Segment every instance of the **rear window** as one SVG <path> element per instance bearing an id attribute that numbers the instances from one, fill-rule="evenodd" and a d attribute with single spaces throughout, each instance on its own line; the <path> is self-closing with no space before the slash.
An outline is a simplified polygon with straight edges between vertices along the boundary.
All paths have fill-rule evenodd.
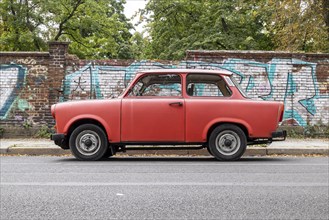
<path id="1" fill-rule="evenodd" d="M 233 82 L 236 87 L 245 98 L 249 98 L 247 94 L 241 86 L 235 79 L 233 76 L 233 74 L 230 78 L 232 82 Z"/>
<path id="2" fill-rule="evenodd" d="M 188 74 L 186 79 L 187 83 L 186 91 L 189 96 L 200 97 L 226 97 L 231 96 L 231 91 L 221 76 L 213 74 L 199 74 L 195 73 L 197 74 Z"/>

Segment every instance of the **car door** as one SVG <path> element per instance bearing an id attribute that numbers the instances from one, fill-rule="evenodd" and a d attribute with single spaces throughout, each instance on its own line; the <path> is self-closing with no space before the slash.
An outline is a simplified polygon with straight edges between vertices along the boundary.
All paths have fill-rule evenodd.
<path id="1" fill-rule="evenodd" d="M 186 142 L 203 142 L 207 141 L 207 132 L 211 125 L 220 119 L 225 118 L 233 114 L 232 107 L 232 102 L 229 101 L 232 94 L 232 92 L 222 77 L 216 74 L 193 73 L 186 76 L 186 97 L 185 101 L 186 115 Z"/>
<path id="2" fill-rule="evenodd" d="M 182 94 L 182 80 L 180 74 L 148 74 L 140 77 L 131 90 L 122 100 L 121 133 L 121 138 L 122 142 L 142 142 L 146 143 L 167 142 L 184 142 L 185 136 L 185 103 Z"/>

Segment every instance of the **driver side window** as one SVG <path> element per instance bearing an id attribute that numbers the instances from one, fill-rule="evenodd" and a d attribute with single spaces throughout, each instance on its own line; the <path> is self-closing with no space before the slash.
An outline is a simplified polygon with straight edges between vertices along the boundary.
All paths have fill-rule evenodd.
<path id="1" fill-rule="evenodd" d="M 181 96 L 181 79 L 179 75 L 175 74 L 151 74 L 153 75 L 148 75 L 144 76 L 141 78 L 139 80 L 130 91 L 129 96 L 167 96 L 165 97 L 172 96 L 174 97 Z"/>

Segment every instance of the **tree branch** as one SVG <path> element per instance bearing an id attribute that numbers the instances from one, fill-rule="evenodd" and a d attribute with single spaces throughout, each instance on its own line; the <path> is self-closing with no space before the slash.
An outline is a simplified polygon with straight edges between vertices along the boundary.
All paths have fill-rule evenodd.
<path id="1" fill-rule="evenodd" d="M 57 34 L 54 39 L 56 41 L 58 40 L 61 35 L 62 35 L 65 28 L 64 29 L 64 25 L 68 22 L 69 19 L 73 17 L 74 14 L 77 10 L 80 5 L 84 3 L 84 1 L 82 0 L 78 0 L 74 6 L 72 10 L 68 16 L 61 22 L 60 21 L 59 28 L 59 29 Z"/>
<path id="2" fill-rule="evenodd" d="M 78 43 L 87 48 L 91 48 L 89 47 L 77 39 L 73 34 L 65 32 L 63 32 L 62 35 L 66 35 L 71 36 L 74 41 Z"/>
<path id="3" fill-rule="evenodd" d="M 224 32 L 227 33 L 228 33 L 228 26 L 226 22 L 224 17 L 221 17 L 221 20 Z"/>

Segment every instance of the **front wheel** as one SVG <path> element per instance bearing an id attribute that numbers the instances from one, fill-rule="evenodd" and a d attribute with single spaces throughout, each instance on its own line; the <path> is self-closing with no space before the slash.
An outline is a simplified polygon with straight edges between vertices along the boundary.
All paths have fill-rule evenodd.
<path id="1" fill-rule="evenodd" d="M 108 149 L 108 144 L 107 137 L 104 131 L 99 126 L 92 124 L 84 124 L 77 127 L 72 133 L 69 140 L 69 143 L 71 151 L 76 158 L 80 160 L 98 160 L 102 158 L 106 153 Z"/>
<path id="2" fill-rule="evenodd" d="M 211 134 L 209 140 L 209 148 L 210 152 L 212 152 L 216 159 L 221 160 L 238 160 L 244 153 L 246 149 L 247 143 L 246 136 L 242 129 L 235 125 L 231 124 L 223 124 L 214 129 Z"/>

